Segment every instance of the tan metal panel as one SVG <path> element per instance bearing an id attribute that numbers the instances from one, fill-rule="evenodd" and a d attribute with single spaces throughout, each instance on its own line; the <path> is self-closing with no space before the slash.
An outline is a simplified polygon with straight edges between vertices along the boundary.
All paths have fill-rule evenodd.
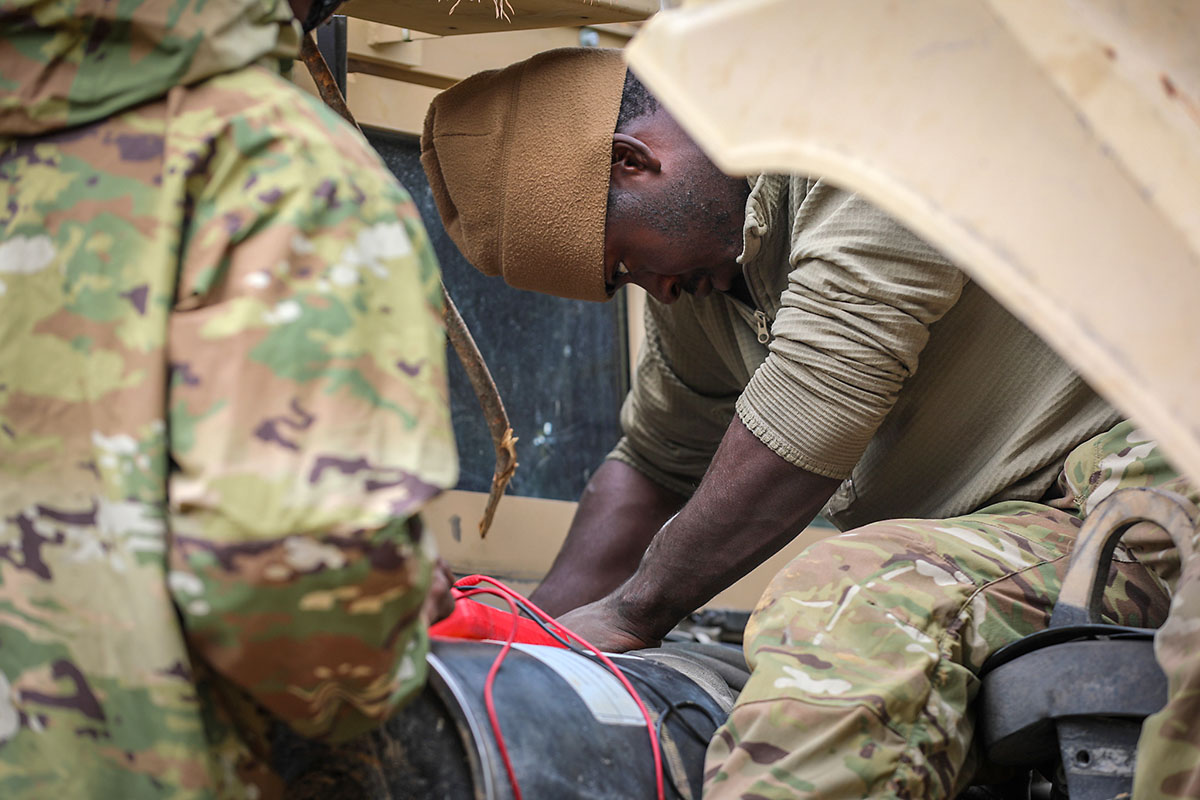
<path id="1" fill-rule="evenodd" d="M 769 170 L 822 175 L 869 197 L 938 246 L 1071 362 L 1092 384 L 1157 437 L 1179 468 L 1200 479 L 1200 361 L 1193 352 L 1200 341 L 1200 252 L 1197 248 L 1200 183 L 1194 170 L 1200 148 L 1196 90 L 1200 76 L 1195 47 L 1200 5 L 1184 2 L 917 0 L 844 3 L 839 0 L 741 0 L 662 13 L 649 21 L 627 50 L 632 66 L 722 168 L 737 175 Z"/>
<path id="2" fill-rule="evenodd" d="M 1147 200 L 1182 230 L 1194 252 L 1200 252 L 1200 214 L 1196 190 L 1200 180 L 1200 5 L 1190 0 L 1157 0 L 1149 4 L 1117 0 L 1059 1 L 1030 0 L 988 0 L 992 9 L 1091 127 L 1093 136 L 1122 163 Z"/>
<path id="3" fill-rule="evenodd" d="M 565 26 L 595 25 L 645 19 L 659 9 L 659 0 L 510 0 L 504 3 L 504 16 L 498 15 L 493 0 L 440 0 L 350 0 L 340 13 L 381 23 L 444 35 Z"/>
<path id="4" fill-rule="evenodd" d="M 347 77 L 347 100 L 351 110 L 360 124 L 382 128 L 417 136 L 421 134 L 425 114 L 434 97 L 441 90 L 422 85 L 400 82 L 367 74 L 349 73 Z"/>
<path id="5" fill-rule="evenodd" d="M 503 67 L 541 51 L 580 44 L 581 29 L 577 27 L 476 34 L 459 37 L 431 37 L 406 29 L 351 18 L 347 27 L 347 47 L 349 70 L 442 89 L 478 71 Z M 624 47 L 632 33 L 623 28 L 595 31 L 595 42 L 601 47 Z"/>

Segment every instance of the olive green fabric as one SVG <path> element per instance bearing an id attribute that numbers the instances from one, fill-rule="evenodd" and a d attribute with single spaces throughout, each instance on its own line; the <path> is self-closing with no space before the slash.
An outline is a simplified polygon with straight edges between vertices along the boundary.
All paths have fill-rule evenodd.
<path id="1" fill-rule="evenodd" d="M 418 613 L 429 584 L 432 543 L 412 520 L 429 498 L 455 483 L 457 468 L 449 417 L 438 268 L 412 202 L 357 131 L 278 76 L 276 56 L 293 52 L 297 33 L 284 0 L 0 2 L 0 339 L 0 798 L 269 798 L 282 790 L 256 745 L 277 720 L 306 735 L 340 740 L 381 723 L 424 684 L 427 635 Z"/>
<path id="2" fill-rule="evenodd" d="M 719 292 L 702 299 L 686 295 L 670 306 L 647 299 L 645 344 L 621 418 L 625 435 L 612 454 L 668 488 L 690 496 L 735 413 L 760 440 L 789 462 L 815 473 L 844 480 L 826 511 L 841 529 L 898 516 L 943 517 L 967 513 L 994 501 L 1039 499 L 1051 486 L 1066 454 L 1080 442 L 1112 426 L 1119 417 L 1057 355 L 932 248 L 868 202 L 821 180 L 762 175 L 755 182 L 746 207 L 743 271 L 758 312 Z M 766 345 L 757 340 L 760 323 L 770 339 Z"/>

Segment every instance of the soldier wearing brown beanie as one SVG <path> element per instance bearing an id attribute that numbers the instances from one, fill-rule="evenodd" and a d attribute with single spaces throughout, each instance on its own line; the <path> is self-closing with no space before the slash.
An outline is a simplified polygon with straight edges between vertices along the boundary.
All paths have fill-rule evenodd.
<path id="1" fill-rule="evenodd" d="M 1080 518 L 1093 505 L 1092 489 L 1175 478 L 1149 443 L 1134 464 L 1104 462 L 1104 453 L 1126 452 L 1138 435 L 1056 355 L 934 249 L 865 200 L 815 177 L 765 175 L 741 178 L 722 175 L 667 111 L 624 68 L 618 52 L 562 49 L 465 80 L 433 101 L 422 138 L 422 158 L 446 228 L 471 263 L 519 288 L 600 301 L 628 282 L 647 289 L 646 341 L 621 418 L 624 437 L 590 480 L 561 553 L 534 599 L 598 646 L 619 651 L 653 644 L 686 615 L 782 547 L 821 511 L 847 533 L 814 544 L 775 578 L 750 620 L 745 649 L 754 674 L 707 755 L 706 796 L 948 796 L 967 780 L 973 674 L 989 652 L 1045 625 Z M 1147 568 L 1130 561 L 1106 594 L 1113 618 L 1145 624 L 1164 617 L 1167 597 Z"/>

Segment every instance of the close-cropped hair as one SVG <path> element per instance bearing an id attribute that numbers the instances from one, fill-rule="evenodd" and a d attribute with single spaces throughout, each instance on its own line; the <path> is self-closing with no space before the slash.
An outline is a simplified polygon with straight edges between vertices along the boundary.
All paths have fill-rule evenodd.
<path id="1" fill-rule="evenodd" d="M 660 107 L 659 102 L 632 72 L 627 69 L 615 131 L 620 131 L 628 124 L 637 119 L 655 113 Z"/>

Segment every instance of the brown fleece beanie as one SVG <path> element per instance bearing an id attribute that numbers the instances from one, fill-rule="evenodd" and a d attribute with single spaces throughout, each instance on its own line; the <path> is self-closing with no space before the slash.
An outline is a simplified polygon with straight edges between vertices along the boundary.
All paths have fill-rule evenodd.
<path id="1" fill-rule="evenodd" d="M 501 70 L 478 73 L 436 96 L 428 112 L 421 141 L 421 159 L 447 232 L 470 263 L 487 275 L 502 275 L 510 286 L 576 299 L 606 301 L 603 254 L 612 142 L 626 69 L 619 49 L 565 48 L 545 52 Z"/>

